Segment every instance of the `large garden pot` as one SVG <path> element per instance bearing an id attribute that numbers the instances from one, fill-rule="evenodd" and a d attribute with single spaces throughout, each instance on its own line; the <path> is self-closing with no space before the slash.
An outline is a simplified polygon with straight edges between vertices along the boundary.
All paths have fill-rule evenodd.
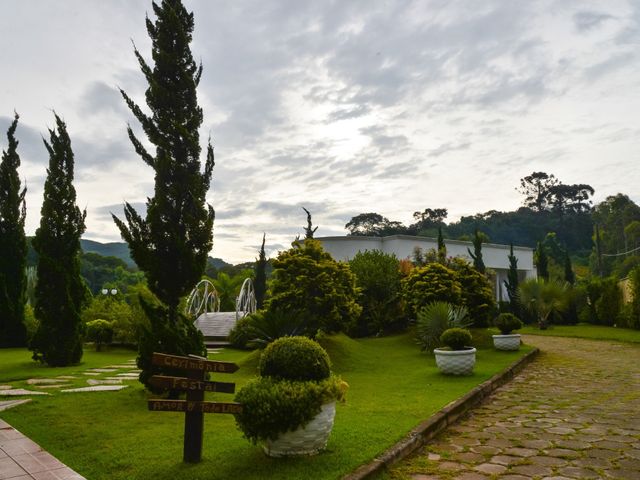
<path id="1" fill-rule="evenodd" d="M 323 405 L 320 412 L 306 425 L 295 430 L 283 433 L 275 440 L 267 440 L 263 445 L 263 450 L 268 456 L 275 457 L 311 455 L 316 454 L 326 447 L 334 422 L 336 401 Z"/>
<path id="2" fill-rule="evenodd" d="M 494 345 L 497 350 L 509 350 L 511 351 L 520 349 L 521 338 L 521 334 L 509 334 L 507 335 L 492 335 L 493 339 Z"/>
<path id="3" fill-rule="evenodd" d="M 436 364 L 442 373 L 450 375 L 472 375 L 474 366 L 475 366 L 476 354 L 476 348 L 472 347 L 467 347 L 463 350 L 456 350 L 434 349 Z"/>

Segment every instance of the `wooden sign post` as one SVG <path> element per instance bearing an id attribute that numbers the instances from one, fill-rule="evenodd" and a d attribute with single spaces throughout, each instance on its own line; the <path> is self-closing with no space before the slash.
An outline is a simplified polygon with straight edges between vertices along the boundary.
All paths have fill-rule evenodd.
<path id="1" fill-rule="evenodd" d="M 205 391 L 229 393 L 234 393 L 236 385 L 232 383 L 204 381 L 207 372 L 226 373 L 232 373 L 238 370 L 238 366 L 230 362 L 211 361 L 200 357 L 191 356 L 187 357 L 153 353 L 152 360 L 153 365 L 186 370 L 187 377 L 179 377 L 155 375 L 150 378 L 150 384 L 159 388 L 183 391 L 187 391 L 186 400 L 175 400 L 153 399 L 148 401 L 148 409 L 154 411 L 162 411 L 185 412 L 185 426 L 183 458 L 184 462 L 196 463 L 201 461 L 204 425 L 204 413 L 216 413 L 233 414 L 242 412 L 242 405 L 237 403 L 204 402 Z"/>

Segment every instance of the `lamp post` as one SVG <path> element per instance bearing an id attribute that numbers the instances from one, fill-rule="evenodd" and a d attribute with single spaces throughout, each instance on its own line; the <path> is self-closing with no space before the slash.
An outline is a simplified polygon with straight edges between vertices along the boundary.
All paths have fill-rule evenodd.
<path id="1" fill-rule="evenodd" d="M 111 289 L 103 288 L 100 292 L 104 295 L 110 295 L 114 296 L 117 295 L 118 291 L 116 288 Z"/>

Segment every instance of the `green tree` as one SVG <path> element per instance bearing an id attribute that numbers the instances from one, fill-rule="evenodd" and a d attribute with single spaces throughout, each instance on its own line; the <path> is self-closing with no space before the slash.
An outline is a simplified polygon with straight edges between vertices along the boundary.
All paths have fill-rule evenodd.
<path id="1" fill-rule="evenodd" d="M 255 283 L 254 288 L 256 299 L 256 305 L 258 310 L 263 308 L 267 288 L 266 283 L 266 273 L 267 261 L 265 251 L 265 244 L 266 234 L 263 234 L 263 238 L 258 259 L 256 259 L 256 263 L 254 268 L 255 272 Z"/>
<path id="2" fill-rule="evenodd" d="M 440 261 L 443 262 L 446 260 L 447 253 L 446 246 L 444 240 L 441 226 L 438 227 L 437 248 L 437 253 Z"/>
<path id="3" fill-rule="evenodd" d="M 536 316 L 539 328 L 544 330 L 549 326 L 551 313 L 563 311 L 568 301 L 567 288 L 566 284 L 555 281 L 547 281 L 541 278 L 525 280 L 519 287 L 519 297 L 523 306 Z"/>
<path id="4" fill-rule="evenodd" d="M 545 247 L 542 242 L 538 242 L 537 248 L 535 252 L 535 258 L 536 262 L 537 274 L 540 278 L 547 280 L 549 279 L 548 260 Z"/>
<path id="5" fill-rule="evenodd" d="M 474 327 L 488 327 L 495 305 L 495 296 L 491 284 L 486 276 L 477 270 L 474 266 L 459 258 L 454 258 L 450 263 L 450 267 L 457 273 L 457 279 L 461 286 L 461 295 L 462 305 L 468 309 L 470 319 Z"/>
<path id="6" fill-rule="evenodd" d="M 549 190 L 554 186 L 558 185 L 558 181 L 554 175 L 543 172 L 534 172 L 530 175 L 525 177 L 520 180 L 521 184 L 516 190 L 525 195 L 524 205 L 529 208 L 535 211 L 540 212 L 546 209 L 549 201 Z"/>
<path id="7" fill-rule="evenodd" d="M 270 286 L 271 296 L 266 303 L 267 310 L 277 310 L 285 312 L 298 312 L 305 323 L 303 333 L 308 336 L 314 337 L 319 330 L 327 332 L 347 331 L 353 327 L 361 312 L 361 308 L 356 301 L 358 293 L 355 276 L 349 268 L 348 264 L 336 261 L 325 251 L 317 240 L 309 239 L 303 243 L 294 242 L 292 248 L 279 254 L 274 263 L 274 271 Z"/>
<path id="8" fill-rule="evenodd" d="M 213 148 L 209 142 L 203 173 L 201 173 L 199 128 L 203 120 L 202 109 L 198 106 L 196 90 L 201 78 L 202 66 L 195 63 L 190 48 L 194 23 L 193 14 L 187 11 L 180 0 L 163 0 L 160 4 L 152 3 L 156 21 L 146 20 L 147 31 L 151 39 L 153 66 L 149 65 L 137 49 L 133 49 L 147 82 L 146 102 L 151 114 L 147 114 L 121 89 L 121 94 L 132 113 L 140 123 L 149 141 L 155 148 L 155 154 L 150 153 L 129 127 L 128 134 L 136 152 L 155 172 L 154 196 L 148 199 L 146 218 L 142 218 L 129 203 L 125 204 L 126 223 L 113 216 L 124 240 L 128 243 L 132 257 L 146 276 L 149 288 L 163 305 L 147 307 L 146 314 L 160 316 L 151 320 L 151 327 L 141 340 L 138 365 L 144 370 L 140 380 L 145 380 L 151 374 L 150 355 L 154 350 L 172 354 L 206 354 L 202 337 L 189 320 L 179 313 L 180 298 L 188 293 L 201 278 L 212 246 L 213 208 L 205 203 L 214 164 Z"/>
<path id="9" fill-rule="evenodd" d="M 480 273 L 485 274 L 486 270 L 482 255 L 482 243 L 486 240 L 486 236 L 476 229 L 474 233 L 473 241 L 474 251 L 472 253 L 470 249 L 467 249 L 469 254 L 473 260 L 473 265 Z"/>
<path id="10" fill-rule="evenodd" d="M 350 270 L 356 275 L 356 281 L 360 291 L 358 302 L 362 308 L 362 313 L 357 323 L 357 327 L 349 333 L 359 336 L 374 335 L 388 331 L 401 329 L 406 326 L 406 321 L 401 293 L 401 274 L 398 259 L 393 255 L 387 254 L 377 250 L 369 250 L 364 252 L 358 252 L 349 263 Z"/>
<path id="11" fill-rule="evenodd" d="M 212 282 L 216 289 L 220 300 L 220 310 L 224 312 L 235 311 L 236 309 L 236 299 L 240 291 L 242 284 L 247 277 L 250 276 L 250 272 L 241 273 L 232 277 L 224 272 L 219 272 L 217 278 L 212 281 Z"/>
<path id="12" fill-rule="evenodd" d="M 521 316 L 518 294 L 519 290 L 519 280 L 517 268 L 518 260 L 513 251 L 513 242 L 510 245 L 510 252 L 508 256 L 509 263 L 509 267 L 507 275 L 507 280 L 504 281 L 504 285 L 507 291 L 508 296 L 512 313 L 517 316 Z"/>
<path id="13" fill-rule="evenodd" d="M 38 255 L 35 315 L 40 324 L 30 346 L 34 359 L 52 366 L 64 366 L 78 363 L 82 356 L 81 328 L 80 311 L 89 291 L 81 278 L 79 264 L 80 238 L 85 229 L 86 211 L 82 212 L 76 205 L 76 193 L 72 183 L 74 175 L 74 157 L 65 123 L 55 114 L 56 128 L 49 130 L 50 142 L 44 141 L 50 157 L 47 178 L 45 183 L 40 225 L 33 240 L 33 245 Z"/>
<path id="14" fill-rule="evenodd" d="M 423 267 L 414 268 L 408 276 L 403 280 L 403 292 L 406 301 L 411 308 L 413 314 L 417 315 L 422 308 L 433 302 L 438 301 L 447 302 L 454 305 L 462 305 L 462 287 L 455 271 L 440 263 L 429 263 Z"/>
<path id="15" fill-rule="evenodd" d="M 390 220 L 377 213 L 362 213 L 352 218 L 345 226 L 351 236 L 382 236 L 405 233 L 407 229 L 399 222 Z"/>
<path id="16" fill-rule="evenodd" d="M 20 158 L 17 150 L 18 144 L 15 135 L 19 117 L 16 113 L 7 133 L 8 147 L 6 151 L 2 150 L 2 159 L 0 163 L 0 253 L 0 321 L 0 347 L 25 347 L 27 340 L 27 331 L 24 323 L 26 279 L 25 274 L 27 247 L 24 229 L 26 214 L 25 198 L 26 188 L 22 188 L 18 172 L 20 164 Z"/>
<path id="17" fill-rule="evenodd" d="M 312 217 L 310 213 L 306 208 L 302 207 L 302 208 L 305 212 L 307 216 L 307 225 L 308 226 L 304 227 L 305 233 L 305 239 L 313 238 L 314 233 L 317 231 L 318 227 L 313 228 L 312 219 Z"/>

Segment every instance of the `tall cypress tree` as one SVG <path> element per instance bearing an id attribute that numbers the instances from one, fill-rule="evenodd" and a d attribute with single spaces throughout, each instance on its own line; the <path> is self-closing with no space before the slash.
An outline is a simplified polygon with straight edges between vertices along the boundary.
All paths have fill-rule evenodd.
<path id="1" fill-rule="evenodd" d="M 266 293 L 266 269 L 267 261 L 264 247 L 265 247 L 266 234 L 263 234 L 263 238 L 261 248 L 259 253 L 259 257 L 256 261 L 255 270 L 255 292 L 257 307 L 258 309 L 262 309 Z"/>
<path id="2" fill-rule="evenodd" d="M 24 310 L 26 299 L 25 295 L 26 279 L 25 274 L 27 247 L 24 229 L 26 213 L 25 198 L 26 188 L 21 189 L 21 184 L 17 170 L 20 165 L 20 158 L 17 151 L 18 142 L 15 137 L 19 117 L 16 113 L 7 133 L 8 143 L 8 149 L 2 152 L 2 159 L 0 163 L 0 253 L 0 311 L 0 347 L 26 347 L 26 329 L 24 323 Z"/>
<path id="3" fill-rule="evenodd" d="M 473 240 L 474 252 L 472 253 L 470 249 L 467 249 L 473 261 L 474 266 L 480 273 L 485 274 L 486 270 L 482 255 L 482 242 L 483 244 L 482 236 L 476 227 Z"/>
<path id="4" fill-rule="evenodd" d="M 447 251 L 442 232 L 442 227 L 440 226 L 438 227 L 437 246 L 437 257 L 439 262 L 445 264 L 446 260 Z"/>
<path id="5" fill-rule="evenodd" d="M 82 356 L 80 309 L 85 299 L 87 290 L 80 275 L 80 238 L 85 229 L 86 211 L 82 212 L 76 205 L 76 193 L 72 183 L 74 175 L 74 157 L 65 123 L 55 114 L 56 127 L 49 130 L 50 141 L 44 143 L 50 157 L 45 184 L 40 225 L 33 240 L 33 246 L 38 255 L 35 316 L 39 321 L 39 327 L 30 345 L 34 359 L 52 366 L 64 366 L 78 363 Z"/>
<path id="6" fill-rule="evenodd" d="M 507 274 L 507 279 L 504 284 L 508 294 L 511 310 L 514 315 L 520 315 L 520 308 L 518 292 L 519 282 L 517 267 L 518 261 L 517 257 L 513 254 L 513 242 L 510 245 L 510 252 L 508 256 L 509 264 L 509 268 Z"/>
<path id="7" fill-rule="evenodd" d="M 308 239 L 313 238 L 314 233 L 317 231 L 318 227 L 313 228 L 312 219 L 312 217 L 309 211 L 304 207 L 302 207 L 305 212 L 306 212 L 307 216 L 307 225 L 308 226 L 304 227 L 305 233 L 305 239 Z"/>
<path id="8" fill-rule="evenodd" d="M 203 69 L 194 62 L 190 48 L 194 23 L 193 14 L 187 11 L 180 0 L 164 0 L 158 4 L 154 2 L 155 23 L 147 18 L 146 25 L 152 44 L 153 67 L 134 49 L 142 72 L 147 80 L 146 103 L 151 113 L 147 114 L 121 89 L 121 94 L 133 114 L 140 123 L 149 141 L 155 148 L 154 154 L 150 153 L 128 127 L 128 134 L 136 152 L 155 172 L 154 196 L 148 199 L 146 218 L 142 218 L 129 203 L 125 204 L 126 223 L 113 216 L 123 238 L 128 244 L 133 259 L 145 274 L 150 289 L 163 304 L 165 309 L 146 309 L 152 325 L 140 342 L 139 366 L 144 370 L 140 378 L 144 383 L 150 375 L 150 355 L 153 350 L 177 354 L 206 354 L 201 334 L 178 311 L 179 299 L 189 293 L 203 275 L 213 240 L 214 209 L 205 203 L 214 164 L 213 147 L 208 143 L 204 169 L 201 173 L 201 148 L 198 130 L 203 120 L 203 113 L 197 102 L 196 91 Z"/>
<path id="9" fill-rule="evenodd" d="M 542 242 L 538 242 L 536 251 L 535 253 L 536 257 L 536 261 L 537 275 L 545 280 L 549 280 L 548 259 L 544 246 Z"/>

